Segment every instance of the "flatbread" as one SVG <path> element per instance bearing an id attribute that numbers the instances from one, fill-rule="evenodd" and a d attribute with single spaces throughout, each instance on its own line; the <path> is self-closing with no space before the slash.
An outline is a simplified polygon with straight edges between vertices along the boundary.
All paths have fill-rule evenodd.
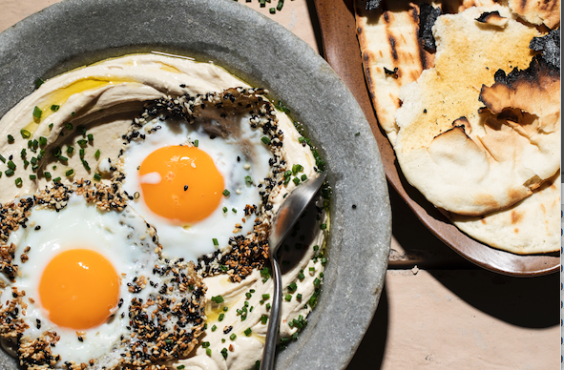
<path id="1" fill-rule="evenodd" d="M 543 24 L 552 29 L 556 28 L 560 26 L 560 0 L 508 0 L 508 4 L 511 10 L 528 22 L 537 25 Z"/>
<path id="2" fill-rule="evenodd" d="M 490 86 L 494 84 L 494 73 L 500 69 L 510 71 L 515 68 L 527 69 L 534 55 L 529 48 L 530 41 L 539 34 L 535 28 L 526 26 L 512 19 L 509 9 L 496 5 L 492 7 L 472 8 L 456 15 L 442 15 L 433 27 L 437 48 L 434 68 L 424 71 L 417 82 L 403 87 L 399 93 L 403 104 L 396 112 L 396 122 L 400 129 L 396 141 L 395 147 L 397 159 L 407 180 L 436 206 L 451 212 L 469 216 L 477 216 L 504 209 L 532 194 L 533 190 L 560 168 L 559 156 L 554 156 L 554 146 L 559 148 L 560 132 L 559 120 L 553 132 L 544 134 L 541 128 L 531 124 L 538 131 L 536 136 L 523 137 L 515 127 L 507 124 L 490 124 L 491 112 L 478 113 L 483 105 L 479 98 L 482 85 Z M 509 20 L 503 28 L 475 21 L 482 13 L 496 11 Z M 505 149 L 492 153 L 490 149 L 504 145 Z"/>
<path id="3" fill-rule="evenodd" d="M 395 122 L 394 113 L 400 107 L 399 92 L 401 87 L 418 79 L 424 69 L 433 68 L 434 53 L 425 48 L 423 43 L 418 40 L 420 7 L 420 3 L 427 3 L 435 7 L 440 7 L 443 13 L 456 13 L 477 5 L 494 5 L 494 0 L 463 1 L 459 0 L 433 1 L 383 0 L 378 8 L 371 10 L 366 10 L 366 0 L 357 0 L 355 4 L 357 33 L 361 49 L 366 79 L 373 105 L 380 125 L 386 133 L 393 146 L 399 129 Z"/>
<path id="4" fill-rule="evenodd" d="M 561 177 L 559 172 L 540 186 L 532 196 L 501 212 L 496 212 L 485 217 L 467 217 L 453 214 L 447 215 L 458 228 L 472 237 L 495 248 L 518 254 L 527 254 L 557 252 L 560 247 L 559 219 L 561 207 L 560 198 Z"/>
<path id="5" fill-rule="evenodd" d="M 416 15 L 420 15 L 421 1 L 388 1 L 384 1 L 380 8 L 370 11 L 365 10 L 365 0 L 356 0 L 357 32 L 362 53 L 366 79 L 378 120 L 394 147 L 400 126 L 396 124 L 394 114 L 402 104 L 399 96 L 401 87 L 417 80 L 423 71 L 434 67 L 435 52 L 426 47 L 427 40 L 417 40 L 418 33 L 429 33 L 424 29 L 420 30 Z M 470 236 L 493 247 L 519 254 L 544 253 L 557 251 L 561 247 L 557 233 L 560 205 L 560 173 L 558 169 L 557 174 L 542 183 L 538 182 L 526 192 L 532 194 L 503 210 L 479 216 L 467 216 L 451 213 L 439 208 L 459 228 Z M 552 96 L 547 98 L 551 106 L 537 109 L 543 98 L 536 97 L 532 102 L 525 102 L 519 96 L 517 104 L 509 104 L 518 94 L 508 91 L 515 88 L 515 73 L 509 73 L 513 67 L 526 68 L 527 61 L 534 53 L 526 51 L 527 38 L 538 34 L 530 27 L 523 43 L 516 43 L 516 38 L 503 46 L 523 48 L 527 58 L 521 63 L 511 62 L 504 77 L 514 81 L 505 81 L 505 88 L 501 80 L 495 85 L 494 75 L 496 71 L 493 67 L 489 76 L 490 84 L 475 86 L 476 98 L 482 90 L 490 109 L 482 109 L 479 123 L 486 126 L 491 125 L 505 128 L 498 137 L 503 137 L 507 128 L 514 122 L 527 120 L 540 122 L 526 110 L 537 110 L 537 114 L 548 117 L 549 113 L 543 111 L 554 112 L 555 101 L 560 101 L 560 91 L 556 92 L 552 83 Z M 503 9 L 491 8 L 493 1 L 434 1 L 430 5 L 442 8 L 442 13 L 458 13 L 474 6 L 486 6 L 491 9 L 481 9 L 475 21 L 484 23 L 481 27 L 503 31 L 511 20 L 518 16 L 514 10 L 511 17 L 505 0 Z M 559 31 L 552 31 L 551 34 L 531 41 L 530 48 L 543 53 L 542 57 L 548 64 L 559 65 Z M 461 151 L 463 145 L 475 144 L 466 133 L 473 128 L 467 117 L 456 117 L 446 130 L 459 140 L 461 146 L 456 147 L 455 151 Z M 509 136 L 517 140 L 522 139 L 515 136 L 519 127 L 514 124 Z M 506 109 L 510 105 L 527 106 L 524 113 L 516 109 Z M 498 98 L 505 93 L 504 104 L 494 104 L 493 97 Z M 494 134 L 489 141 L 491 151 L 495 153 Z M 497 157 L 507 155 L 501 146 Z M 496 46 L 498 53 L 504 53 L 506 48 Z M 537 92 L 530 90 L 523 95 L 532 96 Z M 469 60 L 458 53 L 458 60 Z M 484 150 L 483 144 L 479 140 L 477 146 Z M 534 82 L 535 78 L 529 74 L 529 79 Z M 558 148 L 555 158 L 560 159 Z M 505 53 L 507 61 L 512 55 Z M 550 21 L 544 24 L 553 28 Z M 503 70 L 498 73 L 498 77 L 502 77 Z M 558 127 L 560 121 L 558 103 Z M 448 146 L 454 143 L 447 141 Z"/>

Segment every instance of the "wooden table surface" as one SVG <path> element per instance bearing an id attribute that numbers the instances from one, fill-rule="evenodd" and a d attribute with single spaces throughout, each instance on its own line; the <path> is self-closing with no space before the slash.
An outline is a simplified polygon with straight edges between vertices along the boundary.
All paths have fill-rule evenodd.
<path id="1" fill-rule="evenodd" d="M 560 361 L 559 274 L 535 278 L 512 278 L 491 273 L 475 267 L 459 256 L 430 233 L 416 218 L 397 193 L 390 189 L 393 234 L 389 266 L 382 298 L 371 325 L 350 364 L 348 370 L 365 369 L 398 370 L 409 369 L 505 369 L 509 370 L 558 369 Z M 323 55 L 323 48 L 313 0 L 286 0 L 281 11 L 271 14 L 269 9 L 277 5 L 279 0 L 273 0 L 261 9 L 258 0 L 247 2 L 239 1 L 244 4 L 268 16 L 299 36 L 315 50 Z M 55 0 L 0 0 L 0 32 L 11 26 L 27 16 L 59 1 Z"/>

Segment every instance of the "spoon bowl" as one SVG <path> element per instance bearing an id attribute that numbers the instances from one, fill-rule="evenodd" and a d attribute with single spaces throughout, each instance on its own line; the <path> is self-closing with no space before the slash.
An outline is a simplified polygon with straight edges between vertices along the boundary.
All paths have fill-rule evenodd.
<path id="1" fill-rule="evenodd" d="M 280 318 L 282 291 L 282 284 L 280 267 L 275 254 L 285 238 L 295 225 L 299 218 L 320 188 L 326 179 L 326 173 L 321 173 L 317 177 L 306 182 L 294 189 L 281 205 L 276 214 L 273 221 L 269 238 L 269 252 L 272 269 L 272 276 L 274 283 L 273 299 L 266 337 L 264 350 L 260 370 L 271 370 L 273 367 L 276 351 L 277 336 Z"/>

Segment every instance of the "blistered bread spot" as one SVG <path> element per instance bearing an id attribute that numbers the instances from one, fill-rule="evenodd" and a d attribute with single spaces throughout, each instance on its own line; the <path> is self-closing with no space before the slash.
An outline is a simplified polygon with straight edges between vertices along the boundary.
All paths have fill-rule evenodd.
<path id="1" fill-rule="evenodd" d="M 537 25 L 544 24 L 551 29 L 557 28 L 560 24 L 560 0 L 509 0 L 508 4 L 511 10 L 527 22 Z"/>
<path id="2" fill-rule="evenodd" d="M 511 222 L 512 224 L 516 224 L 520 222 L 522 219 L 523 217 L 524 216 L 515 210 L 514 210 L 512 211 L 511 212 Z"/>
<path id="3" fill-rule="evenodd" d="M 508 22 L 507 18 L 500 15 L 498 11 L 493 11 L 491 12 L 485 12 L 480 15 L 480 17 L 476 18 L 476 21 L 487 25 L 503 28 L 505 28 Z"/>

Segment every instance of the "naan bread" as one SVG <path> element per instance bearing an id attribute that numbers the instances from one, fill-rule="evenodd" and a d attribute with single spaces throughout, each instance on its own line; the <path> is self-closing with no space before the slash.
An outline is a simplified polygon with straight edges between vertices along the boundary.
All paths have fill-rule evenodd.
<path id="1" fill-rule="evenodd" d="M 365 0 L 356 0 L 357 32 L 362 52 L 366 78 L 379 123 L 386 132 L 391 143 L 395 145 L 399 127 L 396 123 L 394 115 L 401 105 L 399 95 L 401 87 L 415 81 L 424 70 L 434 67 L 435 52 L 425 47 L 429 40 L 418 40 L 421 1 L 384 1 L 380 8 L 370 11 L 365 10 Z M 490 151 L 500 159 L 513 156 L 515 151 L 504 150 L 505 139 L 516 141 L 513 146 L 518 146 L 521 139 L 526 146 L 531 144 L 531 126 L 548 124 L 546 130 L 552 131 L 556 110 L 559 131 L 560 93 L 554 82 L 555 72 L 544 73 L 544 83 L 534 83 L 538 78 L 529 73 L 529 86 L 517 92 L 516 85 L 527 86 L 526 79 L 516 79 L 517 72 L 502 77 L 503 72 L 498 72 L 498 82 L 493 78 L 497 70 L 489 64 L 488 83 L 474 84 L 474 101 L 480 109 L 485 105 L 490 109 L 482 109 L 478 123 L 484 131 L 489 129 L 490 135 L 485 139 Z M 519 254 L 544 253 L 557 251 L 560 246 L 558 231 L 560 204 L 560 171 L 537 188 L 540 182 L 531 185 L 524 195 L 533 194 L 506 209 L 480 216 L 465 216 L 444 211 L 456 226 L 473 238 L 497 248 Z M 516 19 L 516 13 L 524 14 L 514 6 L 512 17 L 507 6 L 492 8 L 494 1 L 433 1 L 430 5 L 442 8 L 442 13 L 458 13 L 474 6 L 488 6 L 475 12 L 477 22 L 482 23 L 481 28 L 504 31 L 512 19 Z M 527 48 L 530 39 L 538 34 L 530 27 L 515 32 L 512 20 L 510 34 L 504 41 L 490 42 L 498 53 L 505 56 L 506 64 L 503 70 L 510 72 L 513 67 L 526 68 L 533 54 Z M 486 148 L 479 139 L 476 144 L 468 135 L 476 125 L 472 126 L 467 117 L 456 117 L 445 129 L 449 132 L 436 140 L 440 145 L 444 138 L 444 150 L 454 152 L 455 157 L 467 145 L 471 150 L 477 147 L 482 151 Z M 548 64 L 559 65 L 559 31 L 554 31 L 549 35 L 535 39 L 530 47 L 536 51 L 541 51 Z M 447 73 L 457 81 L 467 82 L 464 73 L 466 67 L 444 71 L 439 64 L 439 72 L 442 78 Z M 473 51 L 463 49 L 450 52 L 453 60 L 467 62 L 476 67 L 475 60 L 464 55 Z M 467 41 L 467 49 L 484 46 L 489 40 Z M 516 47 L 523 52 L 521 63 L 516 63 L 515 50 L 505 51 Z M 528 0 L 529 14 L 541 14 L 540 7 L 532 8 Z M 548 93 L 540 97 L 536 91 L 542 84 Z M 553 28 L 555 23 L 544 17 L 546 26 Z M 540 72 L 540 67 L 537 63 L 528 72 Z M 476 103 L 482 91 L 483 104 Z M 558 146 L 554 158 L 560 159 Z M 558 21 L 559 25 L 559 4 L 558 0 Z M 456 83 L 449 87 L 456 89 Z"/>
<path id="2" fill-rule="evenodd" d="M 366 10 L 366 0 L 356 0 L 355 5 L 356 14 L 357 34 L 361 49 L 366 79 L 373 105 L 380 125 L 384 130 L 393 146 L 398 130 L 394 116 L 396 110 L 400 107 L 399 92 L 401 87 L 418 79 L 424 69 L 433 68 L 434 53 L 425 48 L 422 42 L 418 41 L 419 27 L 420 5 L 425 3 L 442 9 L 442 13 L 457 13 L 473 6 L 494 5 L 494 0 L 484 0 L 470 1 L 466 0 L 424 1 L 394 0 L 382 1 L 379 7 L 373 10 Z"/>
<path id="3" fill-rule="evenodd" d="M 396 112 L 396 122 L 399 127 L 395 148 L 398 161 L 407 180 L 437 207 L 462 215 L 477 216 L 506 208 L 532 194 L 533 190 L 560 168 L 559 156 L 554 156 L 554 147 L 559 146 L 560 134 L 559 120 L 553 132 L 545 133 L 541 127 L 531 124 L 526 128 L 536 130 L 527 137 L 521 136 L 515 125 L 505 124 L 494 118 L 490 112 L 478 113 L 483 104 L 479 99 L 481 87 L 494 85 L 494 73 L 499 70 L 527 69 L 534 54 L 529 47 L 530 41 L 539 34 L 535 28 L 526 26 L 512 19 L 508 9 L 497 5 L 489 8 L 471 8 L 457 15 L 440 16 L 433 28 L 437 46 L 434 68 L 424 71 L 418 81 L 402 88 L 399 94 L 403 104 Z M 504 28 L 475 21 L 482 13 L 496 11 L 509 20 Z M 489 149 L 503 144 L 506 148 L 492 153 Z"/>
<path id="4" fill-rule="evenodd" d="M 518 254 L 527 254 L 557 252 L 560 247 L 560 214 L 561 210 L 560 195 L 561 180 L 559 171 L 556 175 L 541 185 L 534 194 L 506 210 L 500 212 L 496 212 L 485 217 L 467 217 L 453 214 L 447 215 L 458 228 L 474 238 L 493 247 Z"/>

